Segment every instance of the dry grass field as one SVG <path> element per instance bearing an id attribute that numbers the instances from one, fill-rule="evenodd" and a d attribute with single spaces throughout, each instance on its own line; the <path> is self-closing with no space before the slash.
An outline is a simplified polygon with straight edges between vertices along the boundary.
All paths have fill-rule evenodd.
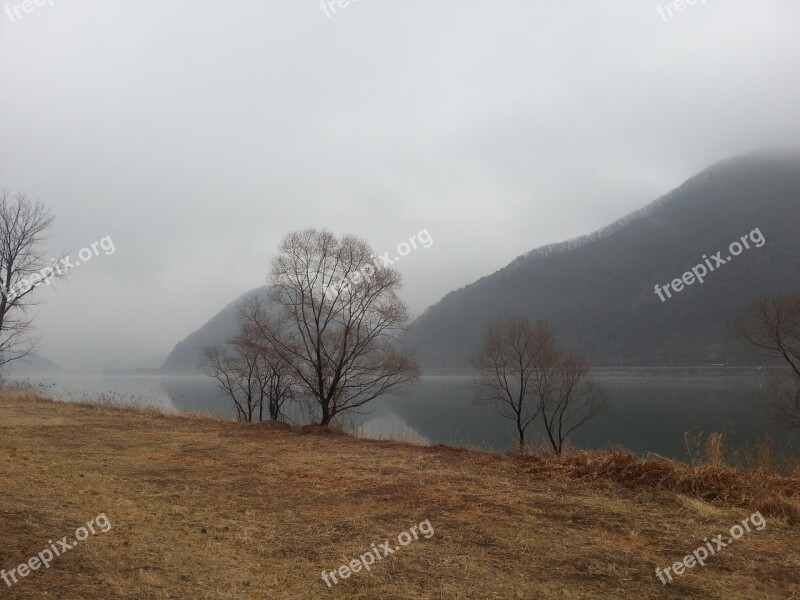
<path id="1" fill-rule="evenodd" d="M 113 527 L 91 537 L 10 587 L 0 581 L 1 599 L 293 599 L 340 598 L 372 600 L 452 599 L 615 599 L 682 598 L 725 599 L 800 598 L 800 491 L 797 479 L 748 476 L 719 467 L 688 468 L 665 460 L 639 461 L 623 453 L 576 453 L 559 460 L 538 456 L 495 455 L 466 450 L 359 439 L 310 429 L 289 430 L 104 407 L 53 403 L 24 392 L 2 392 L 0 400 L 0 569 L 10 570 L 103 512 Z M 655 576 L 655 567 L 668 567 L 717 534 L 725 532 L 758 509 L 768 521 L 765 530 L 751 532 L 665 587 Z M 320 573 L 335 569 L 428 518 L 435 532 L 329 588 Z"/>

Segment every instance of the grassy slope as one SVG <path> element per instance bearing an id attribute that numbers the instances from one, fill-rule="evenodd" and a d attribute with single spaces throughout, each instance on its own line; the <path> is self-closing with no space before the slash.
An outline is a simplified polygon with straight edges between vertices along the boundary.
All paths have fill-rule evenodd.
<path id="1" fill-rule="evenodd" d="M 56 560 L 48 571 L 36 571 L 9 590 L 0 580 L 0 598 L 274 598 L 452 599 L 579 598 L 800 598 L 800 530 L 783 518 L 767 516 L 767 529 L 747 534 L 701 568 L 695 567 L 667 589 L 654 577 L 654 566 L 667 566 L 697 547 L 704 537 L 722 533 L 754 511 L 742 507 L 715 505 L 648 485 L 623 485 L 605 478 L 576 480 L 562 463 L 551 469 L 543 461 L 445 448 L 360 440 L 342 436 L 279 431 L 190 417 L 170 417 L 96 407 L 48 403 L 20 393 L 0 394 L 0 568 L 9 569 L 104 511 L 114 525 Z M 333 569 L 428 517 L 436 532 L 432 539 L 420 539 L 328 591 L 319 573 Z"/>

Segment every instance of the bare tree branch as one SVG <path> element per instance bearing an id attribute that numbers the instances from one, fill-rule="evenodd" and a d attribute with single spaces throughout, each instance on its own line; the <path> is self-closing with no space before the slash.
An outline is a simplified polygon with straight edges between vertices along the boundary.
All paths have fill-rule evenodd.
<path id="1" fill-rule="evenodd" d="M 775 377 L 772 386 L 774 407 L 780 414 L 785 423 L 793 427 L 800 427 L 800 293 L 788 295 L 778 295 L 754 300 L 745 316 L 738 321 L 735 327 L 740 338 L 755 349 L 759 356 L 781 360 L 789 367 L 790 383 Z"/>
<path id="2" fill-rule="evenodd" d="M 33 202 L 24 194 L 11 195 L 6 189 L 0 192 L 0 367 L 11 362 L 25 357 L 34 351 L 38 340 L 31 338 L 32 322 L 27 313 L 28 308 L 34 304 L 31 299 L 38 285 L 47 278 L 64 276 L 46 262 L 42 258 L 44 235 L 53 223 L 53 218 L 41 202 Z"/>

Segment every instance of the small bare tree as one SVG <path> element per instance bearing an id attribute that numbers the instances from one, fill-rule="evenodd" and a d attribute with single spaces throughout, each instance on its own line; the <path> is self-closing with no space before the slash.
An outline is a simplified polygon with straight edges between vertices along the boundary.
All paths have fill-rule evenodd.
<path id="1" fill-rule="evenodd" d="M 203 372 L 217 380 L 220 391 L 232 400 L 236 409 L 237 420 L 252 423 L 256 410 L 262 408 L 262 402 L 259 393 L 256 374 L 258 369 L 259 354 L 257 350 L 235 343 L 219 344 L 202 350 L 204 360 L 202 366 Z"/>
<path id="2" fill-rule="evenodd" d="M 268 411 L 270 420 L 277 421 L 282 419 L 284 404 L 296 398 L 297 385 L 290 372 L 279 356 L 253 341 L 250 328 L 243 327 L 239 335 L 223 345 L 212 346 L 203 350 L 204 361 L 201 367 L 205 373 L 217 380 L 218 387 L 223 394 L 232 400 L 236 409 L 238 421 L 253 422 L 257 416 L 259 423 L 264 420 L 264 406 Z"/>
<path id="3" fill-rule="evenodd" d="M 53 223 L 53 218 L 41 202 L 33 202 L 25 194 L 12 195 L 6 190 L 0 192 L 0 367 L 29 355 L 36 348 L 36 341 L 30 337 L 33 323 L 26 310 L 34 304 L 31 300 L 32 295 L 44 278 L 61 277 L 62 273 L 45 264 L 42 247 L 45 233 Z"/>
<path id="4" fill-rule="evenodd" d="M 788 366 L 791 380 L 789 385 L 777 378 L 773 382 L 774 405 L 788 425 L 800 428 L 800 292 L 789 295 L 779 295 L 755 299 L 744 317 L 737 321 L 736 327 L 739 337 L 754 348 L 760 356 L 781 360 Z"/>
<path id="5" fill-rule="evenodd" d="M 247 322 L 258 334 L 262 345 L 274 351 L 289 367 L 320 411 L 320 425 L 327 426 L 337 415 L 356 410 L 382 395 L 397 391 L 405 384 L 418 380 L 420 375 L 416 362 L 410 355 L 397 347 L 395 337 L 408 320 L 408 310 L 397 294 L 401 284 L 400 273 L 376 263 L 373 251 L 365 241 L 352 236 L 338 238 L 329 232 L 311 229 L 289 234 L 282 242 L 272 265 L 270 301 L 274 309 L 272 313 L 259 309 L 251 309 Z"/>
<path id="6" fill-rule="evenodd" d="M 559 353 L 556 359 L 540 370 L 534 384 L 539 398 L 539 409 L 545 429 L 553 451 L 559 455 L 563 452 L 565 442 L 574 431 L 601 413 L 605 405 L 604 394 L 595 381 L 590 378 L 590 370 L 585 360 L 577 355 Z"/>
<path id="7" fill-rule="evenodd" d="M 479 404 L 497 406 L 501 415 L 515 423 L 518 435 L 518 446 L 521 451 L 525 448 L 525 433 L 529 425 L 534 422 L 540 413 L 535 384 L 538 376 L 554 358 L 553 332 L 549 326 L 542 322 L 532 324 L 527 318 L 517 317 L 496 324 L 487 331 L 479 351 L 471 357 L 472 367 L 477 371 L 474 382 L 476 399 Z"/>
<path id="8" fill-rule="evenodd" d="M 291 401 L 298 400 L 297 384 L 291 373 L 278 355 L 271 352 L 271 355 L 264 356 L 264 366 L 260 369 L 258 378 L 260 401 L 260 406 L 263 406 L 266 400 L 270 421 L 278 421 L 284 418 L 284 406 Z"/>
<path id="9" fill-rule="evenodd" d="M 478 371 L 475 382 L 477 399 L 481 403 L 489 403 L 498 405 L 501 415 L 516 422 L 520 450 L 525 446 L 525 432 L 530 424 L 540 418 L 554 453 L 561 454 L 568 436 L 600 413 L 604 405 L 604 397 L 601 390 L 589 377 L 590 371 L 585 361 L 578 356 L 561 352 L 556 346 L 553 329 L 545 322 L 532 323 L 525 318 L 516 317 L 493 326 L 487 332 L 482 347 L 472 358 L 472 365 Z"/>
<path id="10" fill-rule="evenodd" d="M 260 398 L 259 403 L 262 410 L 266 401 L 271 421 L 277 421 L 282 418 L 284 405 L 290 402 L 302 400 L 302 396 L 299 384 L 290 367 L 276 351 L 273 347 L 261 343 L 258 329 L 247 323 L 248 315 L 261 311 L 261 298 L 254 296 L 241 303 L 239 307 L 239 314 L 242 325 L 240 335 L 230 342 L 235 346 L 244 348 L 248 352 L 255 352 L 260 360 L 256 362 L 257 369 L 256 380 Z"/>

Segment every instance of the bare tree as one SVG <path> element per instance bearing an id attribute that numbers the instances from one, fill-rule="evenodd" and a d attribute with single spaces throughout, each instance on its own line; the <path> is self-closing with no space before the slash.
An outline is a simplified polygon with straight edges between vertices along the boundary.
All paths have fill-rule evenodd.
<path id="1" fill-rule="evenodd" d="M 33 202 L 24 194 L 11 195 L 8 191 L 1 191 L 0 196 L 0 367 L 11 362 L 25 357 L 35 350 L 36 340 L 29 337 L 32 329 L 32 322 L 26 311 L 33 303 L 31 298 L 38 285 L 51 278 L 63 276 L 60 270 L 46 265 L 42 255 L 44 235 L 53 223 L 53 218 L 41 202 Z"/>
<path id="2" fill-rule="evenodd" d="M 774 404 L 788 425 L 800 428 L 800 293 L 755 299 L 744 317 L 737 321 L 736 330 L 741 339 L 752 346 L 760 356 L 781 360 L 789 367 L 791 381 L 787 386 L 785 381 L 774 379 L 773 384 Z"/>
<path id="3" fill-rule="evenodd" d="M 559 354 L 556 359 L 538 371 L 534 384 L 539 398 L 539 409 L 548 438 L 555 453 L 560 455 L 570 434 L 590 420 L 598 416 L 605 406 L 604 394 L 595 381 L 590 378 L 590 370 L 587 363 L 582 357 L 572 354 Z"/>
<path id="4" fill-rule="evenodd" d="M 517 429 L 519 450 L 523 450 L 525 446 L 525 433 L 528 426 L 536 420 L 540 413 L 535 384 L 539 376 L 555 358 L 552 328 L 542 322 L 533 324 L 525 317 L 517 317 L 496 324 L 487 331 L 481 347 L 471 358 L 472 366 L 477 372 L 474 382 L 476 399 L 479 404 L 497 406 L 501 415 L 515 423 Z"/>
<path id="5" fill-rule="evenodd" d="M 472 358 L 472 365 L 478 372 L 476 379 L 476 394 L 479 402 L 497 404 L 502 415 L 516 422 L 520 449 L 524 449 L 526 428 L 537 419 L 541 420 L 554 452 L 561 455 L 567 439 L 575 430 L 598 415 L 604 406 L 604 397 L 601 390 L 590 378 L 590 371 L 585 361 L 576 355 L 561 352 L 556 346 L 553 329 L 545 322 L 532 323 L 525 318 L 516 317 L 491 327 L 487 333 L 481 348 Z"/>
<path id="6" fill-rule="evenodd" d="M 287 366 L 279 356 L 253 341 L 251 328 L 243 326 L 239 335 L 225 343 L 203 349 L 202 371 L 217 380 L 218 388 L 233 402 L 237 412 L 237 419 L 246 422 L 254 422 L 257 413 L 259 422 L 264 420 L 264 406 L 268 410 L 270 420 L 277 421 L 282 418 L 284 405 L 297 397 L 297 384 Z M 239 309 L 244 311 L 244 305 Z"/>
<path id="7" fill-rule="evenodd" d="M 201 368 L 206 374 L 217 380 L 219 389 L 232 400 L 236 409 L 238 420 L 252 423 L 257 409 L 263 410 L 263 402 L 259 392 L 257 376 L 259 357 L 259 352 L 249 346 L 235 343 L 217 345 L 203 349 L 204 360 Z"/>
<path id="8" fill-rule="evenodd" d="M 337 415 L 356 410 L 382 395 L 398 391 L 403 385 L 420 379 L 419 367 L 411 356 L 398 348 L 395 338 L 408 320 L 408 310 L 397 294 L 401 284 L 400 273 L 377 263 L 367 242 L 352 236 L 338 238 L 329 232 L 310 229 L 289 234 L 282 242 L 272 265 L 270 301 L 274 309 L 271 314 L 262 308 L 251 308 L 246 322 L 258 333 L 262 344 L 277 353 L 289 367 L 319 409 L 321 425 L 328 426 Z"/>
<path id="9" fill-rule="evenodd" d="M 284 406 L 291 401 L 298 400 L 297 385 L 291 373 L 280 357 L 274 353 L 266 356 L 262 353 L 264 360 L 263 365 L 259 372 L 258 381 L 261 408 L 266 401 L 270 420 L 275 421 L 281 420 L 284 416 Z"/>
<path id="10" fill-rule="evenodd" d="M 240 334 L 230 342 L 234 347 L 242 348 L 241 353 L 247 353 L 254 352 L 257 357 L 255 374 L 259 397 L 260 417 L 261 422 L 264 404 L 268 408 L 270 420 L 277 421 L 282 418 L 284 405 L 292 401 L 301 400 L 301 392 L 299 383 L 290 367 L 276 351 L 272 346 L 261 343 L 258 329 L 248 322 L 248 314 L 261 314 L 261 298 L 254 296 L 242 302 L 239 307 L 239 314 L 242 325 Z"/>

